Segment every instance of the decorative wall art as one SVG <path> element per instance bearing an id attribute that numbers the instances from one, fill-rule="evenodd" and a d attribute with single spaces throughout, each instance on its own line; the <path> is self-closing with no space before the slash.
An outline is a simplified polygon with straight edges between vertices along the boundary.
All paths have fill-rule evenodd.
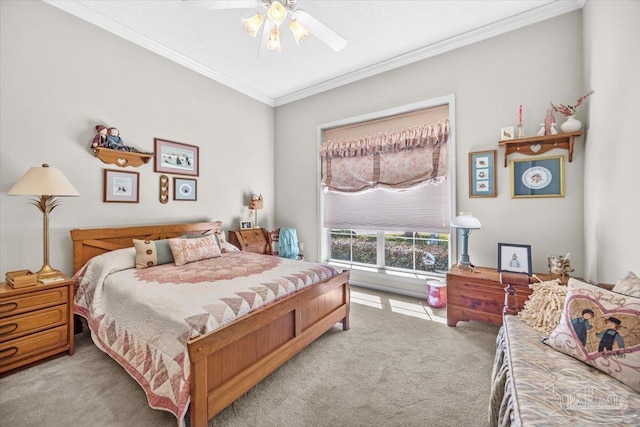
<path id="1" fill-rule="evenodd" d="M 500 140 L 509 140 L 514 139 L 515 135 L 513 126 L 509 126 L 511 127 L 505 127 L 501 129 L 501 133 Z"/>
<path id="2" fill-rule="evenodd" d="M 531 253 L 531 246 L 527 245 L 503 243 L 498 243 L 498 271 L 505 271 L 510 272 L 525 273 L 531 276 L 532 272 Z"/>
<path id="3" fill-rule="evenodd" d="M 139 203 L 139 173 L 104 169 L 104 185 L 103 202 Z"/>
<path id="4" fill-rule="evenodd" d="M 181 201 L 197 201 L 197 180 L 193 179 L 183 178 L 174 178 L 174 200 Z"/>
<path id="5" fill-rule="evenodd" d="M 184 175 L 199 176 L 199 147 L 186 144 L 154 138 L 155 146 L 155 152 L 154 171 L 157 172 Z"/>
<path id="6" fill-rule="evenodd" d="M 490 151 L 472 152 L 469 153 L 469 197 L 496 197 L 496 162 L 497 150 L 488 150 Z"/>
<path id="7" fill-rule="evenodd" d="M 541 197 L 564 197 L 564 156 L 556 156 L 552 157 L 543 157 L 532 159 L 517 159 L 511 161 L 511 198 L 518 198 Z"/>
<path id="8" fill-rule="evenodd" d="M 169 199 L 169 180 L 168 176 L 164 175 L 161 175 L 159 179 L 159 199 L 160 203 L 164 204 L 168 203 Z"/>

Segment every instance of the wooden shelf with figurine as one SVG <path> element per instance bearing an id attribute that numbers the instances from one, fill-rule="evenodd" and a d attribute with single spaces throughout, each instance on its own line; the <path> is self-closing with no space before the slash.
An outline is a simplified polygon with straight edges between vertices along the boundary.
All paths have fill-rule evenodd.
<path id="1" fill-rule="evenodd" d="M 154 157 L 154 153 L 150 153 L 142 152 L 131 146 L 125 145 L 120 136 L 117 128 L 108 128 L 103 125 L 96 125 L 96 135 L 92 142 L 91 149 L 93 150 L 95 157 L 99 158 L 102 162 L 115 165 L 123 168 L 128 166 L 137 167 L 149 163 L 150 159 Z"/>

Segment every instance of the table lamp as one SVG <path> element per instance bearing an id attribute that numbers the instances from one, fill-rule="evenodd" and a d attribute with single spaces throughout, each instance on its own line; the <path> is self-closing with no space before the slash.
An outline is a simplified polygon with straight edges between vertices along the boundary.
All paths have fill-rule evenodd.
<path id="1" fill-rule="evenodd" d="M 62 272 L 54 269 L 49 265 L 49 213 L 61 203 L 55 197 L 64 196 L 79 196 L 80 194 L 59 169 L 51 168 L 47 164 L 43 164 L 42 167 L 32 167 L 25 174 L 9 191 L 7 195 L 31 195 L 40 197 L 33 200 L 32 204 L 39 208 L 43 214 L 43 232 L 44 248 L 43 252 L 44 264 L 41 269 L 37 272 L 39 278 L 49 278 L 63 276 Z"/>
<path id="2" fill-rule="evenodd" d="M 472 229 L 481 229 L 481 222 L 470 213 L 461 212 L 459 216 L 455 217 L 451 223 L 452 228 L 457 228 L 461 230 L 462 250 L 457 267 L 460 269 L 471 269 L 472 265 L 469 258 L 468 251 L 468 237 Z"/>
<path id="3" fill-rule="evenodd" d="M 255 228 L 259 228 L 257 218 L 257 212 L 258 210 L 263 208 L 263 197 L 264 196 L 260 195 L 253 194 L 250 201 L 249 205 L 249 209 L 254 211 L 254 222 L 253 227 Z"/>

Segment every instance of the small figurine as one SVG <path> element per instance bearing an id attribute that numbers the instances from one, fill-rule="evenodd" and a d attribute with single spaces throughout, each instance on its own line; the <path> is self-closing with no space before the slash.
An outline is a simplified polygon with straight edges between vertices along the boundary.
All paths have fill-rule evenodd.
<path id="1" fill-rule="evenodd" d="M 544 125 L 544 135 L 553 135 L 557 134 L 557 130 L 556 132 L 555 127 L 556 124 L 555 119 L 552 113 L 553 113 L 553 109 L 549 109 L 548 111 L 547 109 L 547 117 L 545 118 Z"/>
<path id="2" fill-rule="evenodd" d="M 106 137 L 106 147 L 115 150 L 124 151 L 138 153 L 143 153 L 132 146 L 128 146 L 123 143 L 122 139 L 119 135 L 119 131 L 116 127 L 108 128 L 108 134 Z"/>
<path id="3" fill-rule="evenodd" d="M 102 125 L 97 125 L 95 128 L 97 133 L 92 142 L 91 148 L 101 147 L 105 146 L 107 142 L 107 136 L 108 130 L 106 126 Z"/>

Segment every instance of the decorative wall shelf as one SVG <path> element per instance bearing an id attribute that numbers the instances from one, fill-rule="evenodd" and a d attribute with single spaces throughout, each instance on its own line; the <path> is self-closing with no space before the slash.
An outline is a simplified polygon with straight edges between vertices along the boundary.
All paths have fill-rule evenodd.
<path id="1" fill-rule="evenodd" d="M 571 162 L 574 148 L 574 138 L 584 134 L 580 130 L 579 132 L 561 133 L 554 135 L 539 136 L 533 137 L 499 141 L 499 145 L 505 147 L 504 160 L 504 166 L 507 167 L 507 158 L 509 154 L 516 153 L 527 155 L 536 155 L 545 153 L 554 148 L 558 148 L 565 149 L 569 151 L 568 161 Z"/>
<path id="2" fill-rule="evenodd" d="M 113 164 L 123 168 L 127 166 L 138 167 L 149 162 L 154 156 L 154 154 L 149 154 L 130 152 L 117 150 L 101 147 L 93 148 L 95 157 L 108 164 Z"/>

